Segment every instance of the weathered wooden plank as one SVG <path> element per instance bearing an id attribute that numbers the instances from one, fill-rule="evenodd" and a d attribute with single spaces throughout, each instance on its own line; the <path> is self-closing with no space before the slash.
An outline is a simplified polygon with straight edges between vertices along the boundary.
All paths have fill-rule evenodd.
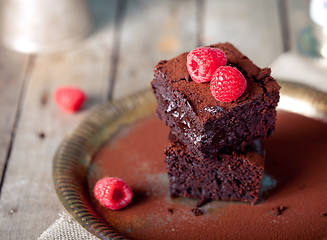
<path id="1" fill-rule="evenodd" d="M 16 115 L 20 97 L 22 91 L 24 79 L 24 75 L 26 72 L 26 68 L 28 60 L 27 56 L 6 49 L 1 46 L 0 50 L 0 107 L 1 111 L 0 122 L 0 185 L 4 170 L 11 141 L 14 128 Z"/>
<path id="2" fill-rule="evenodd" d="M 224 0 L 205 0 L 203 23 L 204 30 L 202 39 L 205 45 L 214 43 L 227 41 L 232 43 L 257 64 L 258 66 L 263 67 L 267 66 L 276 58 L 281 54 L 283 49 L 281 31 L 278 10 L 277 1 L 271 1 L 251 0 L 247 1 L 239 0 L 232 1 Z"/>
<path id="3" fill-rule="evenodd" d="M 164 59 L 169 59 L 183 52 L 196 47 L 197 41 L 197 16 L 196 1 L 177 1 L 175 0 L 165 1 L 129 0 L 125 10 L 125 17 L 120 29 L 121 33 L 121 38 L 119 52 L 117 71 L 114 90 L 114 98 L 120 98 L 139 90 L 150 87 L 150 82 L 153 77 L 153 68 L 158 61 Z"/>
<path id="4" fill-rule="evenodd" d="M 73 47 L 68 51 L 49 55 L 37 56 L 28 78 L 25 96 L 23 100 L 17 129 L 2 191 L 0 209 L 0 233 L 7 239 L 35 239 L 54 222 L 63 209 L 54 191 L 52 180 L 52 159 L 58 146 L 65 135 L 73 129 L 93 105 L 106 101 L 108 97 L 111 54 L 113 46 L 115 16 L 117 1 L 103 2 L 108 19 L 107 23 L 100 32 L 94 33 L 89 39 Z M 60 112 L 51 98 L 55 88 L 63 85 L 74 85 L 83 89 L 89 97 L 83 110 L 77 114 L 71 115 Z"/>

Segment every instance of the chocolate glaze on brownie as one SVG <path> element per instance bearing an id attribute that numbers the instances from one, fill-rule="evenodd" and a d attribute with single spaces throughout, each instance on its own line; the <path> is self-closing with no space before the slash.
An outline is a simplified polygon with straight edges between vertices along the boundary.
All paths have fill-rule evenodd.
<path id="1" fill-rule="evenodd" d="M 259 189 L 264 166 L 264 159 L 260 141 L 256 140 L 251 146 L 248 146 L 244 152 L 240 153 L 233 152 L 228 154 L 220 154 L 216 157 L 198 159 L 191 154 L 184 145 L 178 142 L 172 143 L 166 150 L 166 156 L 165 161 L 170 183 L 170 192 L 172 197 L 188 197 L 198 199 L 230 200 L 245 201 L 255 203 L 258 199 Z"/>
<path id="2" fill-rule="evenodd" d="M 246 78 L 247 82 L 247 88 L 243 95 L 238 99 L 230 103 L 220 102 L 213 97 L 210 90 L 210 83 L 197 83 L 191 80 L 186 67 L 186 57 L 188 53 L 184 53 L 168 61 L 162 61 L 157 64 L 154 71 L 154 79 L 151 86 L 158 101 L 157 113 L 158 117 L 166 123 L 176 135 L 192 152 L 196 152 L 199 157 L 207 157 L 213 155 L 217 155 L 222 149 L 237 150 L 242 150 L 255 139 L 270 136 L 273 131 L 276 117 L 276 108 L 279 97 L 279 86 L 275 80 L 270 76 L 270 69 L 267 68 L 261 69 L 252 63 L 246 56 L 241 53 L 230 43 L 220 43 L 209 47 L 215 47 L 219 48 L 225 52 L 227 59 L 227 64 L 238 68 Z"/>

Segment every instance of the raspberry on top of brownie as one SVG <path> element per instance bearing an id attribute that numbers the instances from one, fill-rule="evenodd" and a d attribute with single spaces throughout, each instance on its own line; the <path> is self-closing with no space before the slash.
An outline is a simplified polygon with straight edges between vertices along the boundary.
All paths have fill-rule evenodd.
<path id="1" fill-rule="evenodd" d="M 256 139 L 270 136 L 274 129 L 276 117 L 276 107 L 279 100 L 279 86 L 275 79 L 271 77 L 269 68 L 259 68 L 255 64 L 239 51 L 231 43 L 219 43 L 208 46 L 211 48 L 217 48 L 226 55 L 226 66 L 235 68 L 243 75 L 246 80 L 246 87 L 240 97 L 233 101 L 225 102 L 217 100 L 213 95 L 210 86 L 211 82 L 197 82 L 193 80 L 189 73 L 187 63 L 187 52 L 167 61 L 162 61 L 157 64 L 154 71 L 154 78 L 152 82 L 152 87 L 155 95 L 158 101 L 157 113 L 158 117 L 162 120 L 170 127 L 172 132 L 191 150 L 197 152 L 199 156 L 208 156 L 217 154 L 222 150 L 242 150 L 253 141 Z"/>

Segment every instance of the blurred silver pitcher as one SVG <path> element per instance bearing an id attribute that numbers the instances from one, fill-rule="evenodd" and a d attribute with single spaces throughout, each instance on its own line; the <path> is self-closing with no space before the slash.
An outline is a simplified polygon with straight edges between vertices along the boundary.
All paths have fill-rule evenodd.
<path id="1" fill-rule="evenodd" d="M 63 48 L 85 37 L 90 32 L 91 26 L 91 20 L 88 9 L 87 4 L 85 0 L 0 0 L 0 40 L 3 45 L 15 50 L 28 53 L 35 53 L 53 51 Z"/>

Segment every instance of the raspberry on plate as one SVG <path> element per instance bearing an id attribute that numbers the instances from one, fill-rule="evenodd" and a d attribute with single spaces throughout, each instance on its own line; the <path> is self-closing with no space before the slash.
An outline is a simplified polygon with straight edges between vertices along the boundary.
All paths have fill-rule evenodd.
<path id="1" fill-rule="evenodd" d="M 109 209 L 114 210 L 118 210 L 127 206 L 132 201 L 133 193 L 131 189 L 123 180 L 119 178 L 110 177 L 106 177 L 101 179 L 95 184 L 94 191 L 94 195 L 96 199 L 100 202 L 100 204 Z"/>
<path id="2" fill-rule="evenodd" d="M 192 50 L 187 56 L 187 68 L 190 75 L 193 80 L 194 81 L 199 83 L 208 82 L 212 79 L 212 76 L 215 72 L 220 66 L 225 66 L 227 62 L 227 59 L 223 51 L 217 48 L 205 47 L 201 47 Z"/>
<path id="3" fill-rule="evenodd" d="M 218 70 L 214 74 L 210 84 L 210 88 L 213 95 L 216 99 L 222 102 L 231 102 L 239 98 L 244 92 L 246 88 L 247 84 L 245 77 L 242 74 L 237 68 L 228 66 L 223 66 L 218 68 Z"/>
<path id="4" fill-rule="evenodd" d="M 65 87 L 60 87 L 55 90 L 54 97 L 55 102 L 58 107 L 63 111 L 67 113 L 73 113 L 80 109 L 84 102 L 86 98 L 86 94 L 80 89 L 76 87 L 64 86 Z"/>

